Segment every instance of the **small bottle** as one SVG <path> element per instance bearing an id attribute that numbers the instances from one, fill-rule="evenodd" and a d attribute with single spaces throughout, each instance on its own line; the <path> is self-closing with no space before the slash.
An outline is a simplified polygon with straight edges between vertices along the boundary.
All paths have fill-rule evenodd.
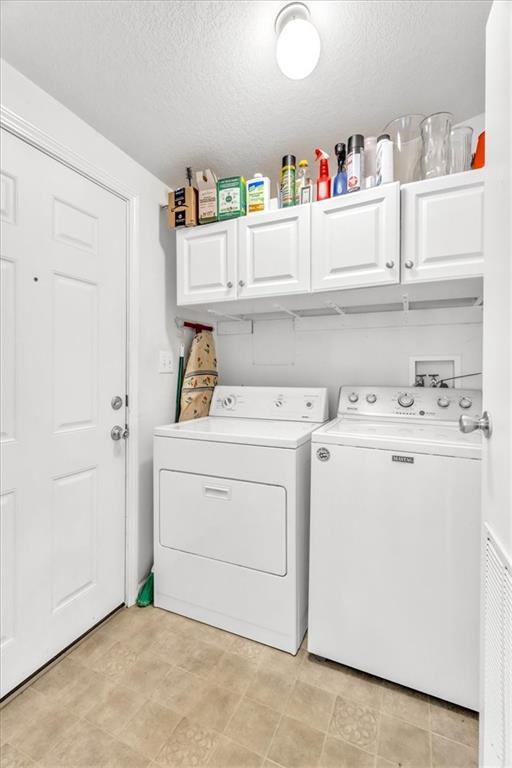
<path id="1" fill-rule="evenodd" d="M 348 192 L 359 191 L 362 187 L 364 176 L 364 137 L 358 133 L 350 137 L 348 141 L 347 170 L 347 186 Z"/>
<path id="2" fill-rule="evenodd" d="M 365 181 L 365 188 L 370 188 L 376 185 L 376 159 L 377 139 L 374 135 L 370 137 L 366 137 L 364 141 L 364 159 Z"/>
<path id="3" fill-rule="evenodd" d="M 338 171 L 333 181 L 333 196 L 338 196 L 346 193 L 347 189 L 346 158 L 346 148 L 345 143 L 338 143 L 335 147 L 335 152 L 338 163 Z"/>
<path id="4" fill-rule="evenodd" d="M 253 178 L 247 181 L 247 213 L 250 214 L 269 210 L 270 204 L 270 179 L 264 176 L 260 173 L 255 173 Z"/>
<path id="5" fill-rule="evenodd" d="M 304 159 L 299 161 L 296 177 L 295 192 L 295 205 L 311 202 L 312 200 L 312 181 L 309 172 L 309 165 L 307 160 Z"/>
<path id="6" fill-rule="evenodd" d="M 320 162 L 319 171 L 319 175 L 316 181 L 316 196 L 317 202 L 331 197 L 331 180 L 328 163 L 329 155 L 322 150 L 318 148 L 315 149 L 316 159 Z"/>
<path id="7" fill-rule="evenodd" d="M 296 164 L 296 157 L 292 154 L 283 156 L 280 178 L 280 193 L 279 197 L 280 201 L 280 206 L 283 208 L 294 206 L 295 202 L 295 186 Z"/>
<path id="8" fill-rule="evenodd" d="M 378 137 L 376 155 L 376 181 L 377 185 L 393 182 L 394 178 L 393 147 L 393 143 L 390 138 L 389 134 L 383 134 Z"/>

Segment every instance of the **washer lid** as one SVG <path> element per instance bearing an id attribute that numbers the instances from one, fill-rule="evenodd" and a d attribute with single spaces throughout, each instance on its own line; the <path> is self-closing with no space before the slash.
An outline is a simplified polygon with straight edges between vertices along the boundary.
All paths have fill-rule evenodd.
<path id="1" fill-rule="evenodd" d="M 478 459 L 481 457 L 481 434 L 476 432 L 465 434 L 460 432 L 457 425 L 445 425 L 409 423 L 392 421 L 385 422 L 339 417 L 313 432 L 312 441 L 316 444 L 321 443 L 380 449 Z"/>
<path id="2" fill-rule="evenodd" d="M 154 436 L 173 438 L 203 440 L 218 442 L 288 448 L 296 448 L 310 439 L 310 435 L 318 425 L 309 423 L 254 419 L 250 419 L 208 416 L 203 418 L 157 427 L 154 431 Z"/>

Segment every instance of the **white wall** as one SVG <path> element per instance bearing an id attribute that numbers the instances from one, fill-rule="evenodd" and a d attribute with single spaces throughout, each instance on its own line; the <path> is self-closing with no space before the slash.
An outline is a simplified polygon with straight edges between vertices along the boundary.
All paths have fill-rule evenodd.
<path id="1" fill-rule="evenodd" d="M 167 186 L 151 174 L 62 105 L 2 60 L 1 105 L 37 127 L 90 163 L 116 179 L 125 187 L 138 195 L 137 212 L 138 234 L 135 246 L 141 261 L 137 277 L 139 293 L 138 308 L 138 335 L 137 339 L 139 398 L 135 405 L 138 412 L 137 448 L 138 452 L 138 578 L 142 579 L 152 564 L 152 430 L 156 424 L 169 422 L 174 411 L 175 375 L 170 374 L 160 375 L 157 371 L 159 350 L 178 349 L 174 322 L 175 298 L 174 270 L 168 267 L 174 238 L 167 230 L 165 219 L 166 212 L 160 210 L 160 203 L 166 203 Z"/>
<path id="2" fill-rule="evenodd" d="M 337 392 L 340 385 L 409 385 L 409 356 L 422 355 L 461 356 L 461 373 L 481 372 L 482 356 L 482 324 L 473 310 L 439 310 L 411 311 L 407 320 L 399 313 L 386 313 L 389 321 L 397 321 L 393 327 L 347 328 L 338 330 L 294 331 L 293 320 L 256 321 L 253 335 L 221 335 L 216 338 L 220 370 L 220 379 L 223 384 L 295 386 L 328 386 L 331 415 L 335 413 Z M 468 379 L 464 386 L 481 389 L 481 377 Z M 433 325 L 415 325 L 415 317 L 424 322 L 432 321 Z M 372 322 L 371 315 L 365 315 L 366 321 Z M 281 365 L 277 361 L 280 357 L 286 361 Z"/>

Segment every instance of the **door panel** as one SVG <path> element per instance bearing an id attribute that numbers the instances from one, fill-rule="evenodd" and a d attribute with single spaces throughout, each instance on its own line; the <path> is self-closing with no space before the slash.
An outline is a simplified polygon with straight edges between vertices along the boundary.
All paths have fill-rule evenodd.
<path id="1" fill-rule="evenodd" d="M 240 279 L 238 289 L 239 298 L 285 294 L 310 291 L 310 205 L 304 205 L 292 208 L 244 217 L 239 220 L 239 234 L 238 275 Z"/>
<path id="2" fill-rule="evenodd" d="M 52 607 L 54 612 L 80 596 L 85 591 L 95 584 L 96 560 L 95 534 L 97 527 L 97 469 L 93 468 L 57 478 L 53 481 L 52 552 Z"/>
<path id="3" fill-rule="evenodd" d="M 53 280 L 54 311 L 53 316 L 53 336 L 54 420 L 54 429 L 56 431 L 97 426 L 98 339 L 98 285 L 79 279 L 54 273 Z"/>
<path id="4" fill-rule="evenodd" d="M 11 330 L 15 327 L 16 303 L 16 262 L 1 256 L 0 261 L 0 283 L 1 291 L 0 324 L 0 375 L 1 387 L 0 410 L 0 438 L 2 442 L 15 439 L 16 397 L 16 370 L 15 337 Z"/>
<path id="5" fill-rule="evenodd" d="M 0 633 L 0 649 L 12 641 L 15 633 L 15 602 L 16 596 L 15 581 L 13 577 L 15 570 L 16 517 L 16 494 L 12 491 L 0 495 L 0 569 L 1 589 L 0 593 L 1 601 L 0 609 L 1 613 Z"/>
<path id="6" fill-rule="evenodd" d="M 283 487 L 261 483 L 247 482 L 211 476 L 172 471 L 160 471 L 160 542 L 162 546 L 245 567 L 278 575 L 286 575 L 286 492 Z"/>
<path id="7" fill-rule="evenodd" d="M 377 284 L 390 284 L 399 282 L 399 184 L 382 185 L 373 189 L 329 199 L 312 205 L 312 286 L 314 291 L 322 291 L 369 286 Z"/>
<path id="8" fill-rule="evenodd" d="M 110 440 L 110 428 L 118 421 L 124 424 L 125 412 L 111 410 L 111 396 L 126 392 L 126 203 L 25 143 L 2 131 L 2 212 L 3 334 L 2 386 L 5 392 L 2 433 L 2 525 L 7 534 L 2 543 L 3 567 L 9 569 L 6 606 L 10 638 L 2 647 L 2 696 L 124 601 L 125 446 Z"/>
<path id="9" fill-rule="evenodd" d="M 483 171 L 472 171 L 408 184 L 402 188 L 402 282 L 407 283 L 469 277 L 483 274 L 483 198 L 484 194 Z"/>
<path id="10" fill-rule="evenodd" d="M 480 460 L 407 453 L 411 463 L 393 461 L 393 452 L 329 444 L 330 460 L 319 461 L 313 444 L 311 501 L 309 651 L 395 682 L 477 710 L 478 706 L 478 652 L 480 492 Z M 444 478 L 433 488 L 432 478 Z"/>
<path id="11" fill-rule="evenodd" d="M 237 220 L 231 220 L 202 227 L 178 230 L 176 234 L 177 252 L 177 271 L 178 305 L 217 301 L 236 298 L 236 247 Z"/>

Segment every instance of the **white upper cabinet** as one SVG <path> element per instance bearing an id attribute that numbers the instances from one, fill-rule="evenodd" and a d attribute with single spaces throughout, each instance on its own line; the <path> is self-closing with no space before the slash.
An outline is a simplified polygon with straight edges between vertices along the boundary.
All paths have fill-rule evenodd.
<path id="1" fill-rule="evenodd" d="M 384 285 L 422 283 L 477 277 L 483 274 L 483 218 L 484 170 L 477 170 L 411 183 L 402 187 L 396 182 L 310 204 L 275 210 L 177 231 L 177 305 L 202 304 L 279 296 L 338 291 Z"/>
<path id="2" fill-rule="evenodd" d="M 402 220 L 402 282 L 411 283 L 477 276 L 483 274 L 483 218 L 484 174 L 483 169 L 406 184 L 401 190 Z"/>
<path id="3" fill-rule="evenodd" d="M 236 298 L 236 284 L 237 276 L 236 263 L 237 241 L 237 220 L 226 221 L 177 231 L 177 305 L 223 301 Z"/>
<path id="4" fill-rule="evenodd" d="M 295 293 L 304 293 L 310 290 L 311 241 L 310 232 L 311 206 L 306 205 L 250 215 L 239 219 L 238 276 L 238 298 L 259 297 Z"/>
<path id="5" fill-rule="evenodd" d="M 330 199 L 312 204 L 312 287 L 314 291 L 326 291 L 395 283 L 399 282 L 399 185 L 398 182 Z"/>

